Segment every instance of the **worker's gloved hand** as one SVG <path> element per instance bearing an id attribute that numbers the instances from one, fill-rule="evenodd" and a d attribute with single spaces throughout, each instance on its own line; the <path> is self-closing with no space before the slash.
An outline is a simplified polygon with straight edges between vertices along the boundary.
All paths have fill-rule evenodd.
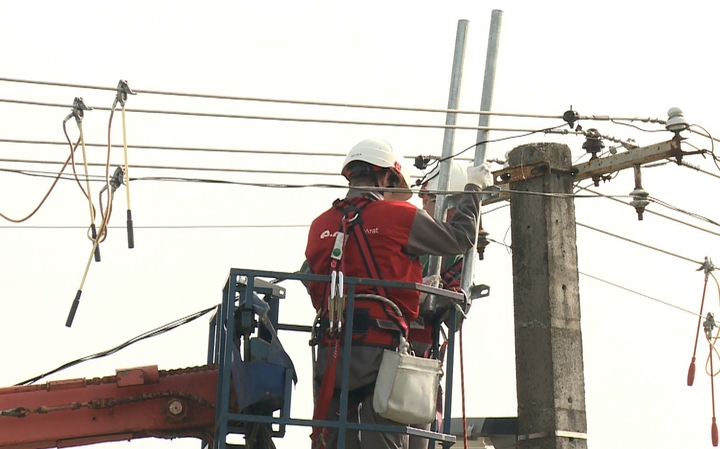
<path id="1" fill-rule="evenodd" d="M 468 181 L 469 184 L 474 184 L 478 186 L 482 189 L 494 184 L 492 173 L 489 164 L 483 163 L 482 165 L 476 166 L 472 166 L 467 168 Z"/>
<path id="2" fill-rule="evenodd" d="M 440 275 L 434 274 L 436 275 L 430 275 L 423 278 L 423 284 L 433 286 L 439 286 L 441 281 L 441 279 Z M 420 304 L 424 303 L 427 297 L 427 293 L 421 291 L 420 296 Z"/>

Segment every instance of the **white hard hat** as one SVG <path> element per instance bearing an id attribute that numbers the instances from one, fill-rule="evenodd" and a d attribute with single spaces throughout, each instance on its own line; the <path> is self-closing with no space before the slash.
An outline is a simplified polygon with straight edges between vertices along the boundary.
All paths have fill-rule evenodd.
<path id="1" fill-rule="evenodd" d="M 349 173 L 346 169 L 349 163 L 355 161 L 362 161 L 377 167 L 389 169 L 398 176 L 399 180 L 397 187 L 409 190 L 409 185 L 407 181 L 409 177 L 402 163 L 403 158 L 402 154 L 394 150 L 387 141 L 380 139 L 366 139 L 354 146 L 347 155 L 343 165 L 342 174 L 349 180 Z M 409 191 L 404 199 L 408 199 L 413 195 Z M 399 198 L 403 195 L 396 192 L 395 197 Z"/>
<path id="2" fill-rule="evenodd" d="M 463 191 L 465 186 L 467 183 L 467 174 L 465 168 L 464 170 L 458 161 L 451 161 L 450 176 L 447 190 L 456 191 Z M 436 166 L 426 177 L 427 181 L 422 184 L 419 195 L 422 196 L 424 190 L 438 190 L 439 182 L 439 176 L 440 162 Z"/>

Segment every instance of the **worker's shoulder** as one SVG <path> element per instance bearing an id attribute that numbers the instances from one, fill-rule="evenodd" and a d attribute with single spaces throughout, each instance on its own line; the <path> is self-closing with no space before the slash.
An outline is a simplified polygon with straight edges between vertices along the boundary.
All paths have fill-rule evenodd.
<path id="1" fill-rule="evenodd" d="M 368 207 L 372 207 L 373 209 L 387 211 L 398 211 L 417 212 L 418 208 L 414 205 L 406 201 L 384 200 L 372 202 Z"/>

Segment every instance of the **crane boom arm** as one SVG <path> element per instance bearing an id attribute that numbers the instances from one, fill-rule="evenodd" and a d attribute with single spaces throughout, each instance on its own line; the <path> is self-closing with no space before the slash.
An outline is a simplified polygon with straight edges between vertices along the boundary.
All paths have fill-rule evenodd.
<path id="1" fill-rule="evenodd" d="M 215 420 L 215 404 L 217 392 L 218 368 L 213 365 L 166 371 L 160 371 L 154 366 L 117 370 L 116 375 L 99 378 L 55 381 L 37 385 L 0 388 L 0 448 L 28 449 L 61 448 L 97 443 L 147 437 L 175 438 L 180 437 L 195 437 L 210 440 Z"/>

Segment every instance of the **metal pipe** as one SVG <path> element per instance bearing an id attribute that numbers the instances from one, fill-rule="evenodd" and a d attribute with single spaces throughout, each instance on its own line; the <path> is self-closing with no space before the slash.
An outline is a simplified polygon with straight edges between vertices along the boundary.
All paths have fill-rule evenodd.
<path id="1" fill-rule="evenodd" d="M 482 95 L 481 102 L 481 110 L 491 110 L 493 95 L 495 78 L 502 18 L 503 12 L 500 10 L 493 10 L 491 17 Z M 464 254 L 463 266 L 461 276 L 461 286 L 463 290 L 469 294 L 473 279 L 477 241 L 477 231 L 476 233 L 474 246 Z M 486 143 L 479 143 L 476 148 L 474 162 L 475 166 L 485 163 L 486 157 Z M 485 130 L 479 130 L 477 136 L 477 142 L 483 142 L 487 140 L 489 133 Z M 489 116 L 483 115 L 479 117 L 479 123 L 485 124 L 489 123 Z M 477 224 L 479 228 L 481 219 L 479 215 Z"/>
<path id="2" fill-rule="evenodd" d="M 458 20 L 450 87 L 448 105 L 448 110 L 457 110 L 458 108 L 465 52 L 469 22 L 465 20 Z M 446 128 L 444 133 L 441 162 L 439 162 L 438 190 L 448 190 L 449 177 L 453 151 L 455 133 L 453 128 Z M 446 212 L 446 195 L 436 195 L 434 218 L 438 220 L 444 221 Z M 428 275 L 438 275 L 440 272 L 441 260 L 439 256 L 430 256 L 428 264 Z M 426 308 L 431 311 L 435 310 L 437 306 L 437 299 L 431 294 L 427 300 Z M 446 116 L 446 125 L 455 125 L 457 116 L 456 112 L 448 112 Z"/>

